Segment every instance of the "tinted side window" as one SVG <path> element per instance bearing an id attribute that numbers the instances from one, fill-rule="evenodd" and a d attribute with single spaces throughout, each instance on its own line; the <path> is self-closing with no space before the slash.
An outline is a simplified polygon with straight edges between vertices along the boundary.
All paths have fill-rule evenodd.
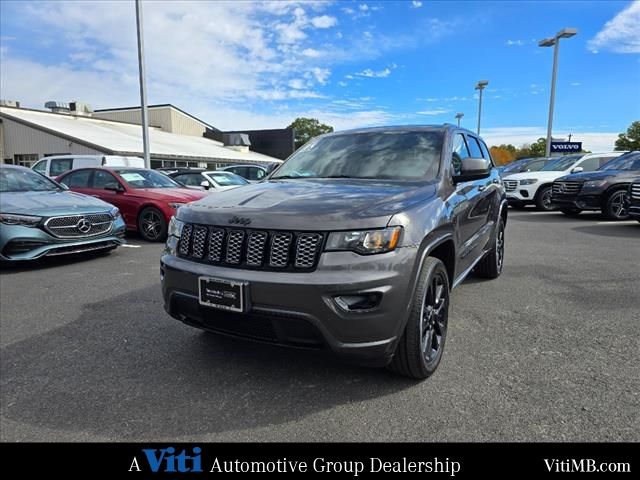
<path id="1" fill-rule="evenodd" d="M 251 170 L 253 170 L 254 174 L 256 180 L 261 180 L 263 177 L 264 179 L 265 174 L 263 170 L 258 168 L 255 168 Z"/>
<path id="2" fill-rule="evenodd" d="M 455 135 L 453 142 L 451 163 L 452 162 L 454 176 L 461 173 L 461 162 L 463 158 L 470 157 L 469 151 L 464 138 L 461 133 Z"/>
<path id="3" fill-rule="evenodd" d="M 34 164 L 33 170 L 43 174 L 46 174 L 46 170 L 47 162 L 49 160 L 44 159 L 46 160 L 42 160 L 35 165 Z"/>
<path id="4" fill-rule="evenodd" d="M 89 188 L 89 179 L 91 172 L 90 170 L 79 170 L 79 171 L 68 174 L 70 175 L 65 176 L 61 183 L 65 184 L 70 188 Z"/>
<path id="5" fill-rule="evenodd" d="M 94 173 L 92 185 L 94 189 L 103 189 L 109 184 L 113 185 L 118 183 L 115 177 L 110 173 L 106 171 L 100 170 L 95 170 Z"/>
<path id="6" fill-rule="evenodd" d="M 476 158 L 482 158 L 483 156 L 481 149 L 476 138 L 469 135 L 467 135 L 467 138 L 469 150 L 471 154 L 470 156 Z"/>
<path id="7" fill-rule="evenodd" d="M 177 180 L 184 184 L 188 186 L 200 186 L 201 182 L 205 180 L 199 173 L 197 174 L 191 173 L 189 174 L 185 174 L 177 176 Z"/>
<path id="8" fill-rule="evenodd" d="M 601 166 L 601 163 L 602 157 L 592 157 L 580 163 L 578 166 L 582 167 L 584 172 L 593 171 L 597 169 Z"/>
<path id="9" fill-rule="evenodd" d="M 51 160 L 50 169 L 50 176 L 54 177 L 72 169 L 73 161 L 70 157 L 69 159 L 55 159 Z"/>

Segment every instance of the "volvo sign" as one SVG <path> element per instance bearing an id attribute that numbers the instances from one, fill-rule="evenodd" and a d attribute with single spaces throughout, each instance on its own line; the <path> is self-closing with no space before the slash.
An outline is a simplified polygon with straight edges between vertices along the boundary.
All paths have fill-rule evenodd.
<path id="1" fill-rule="evenodd" d="M 551 147 L 550 149 L 551 153 L 578 153 L 582 151 L 582 142 L 551 142 Z"/>

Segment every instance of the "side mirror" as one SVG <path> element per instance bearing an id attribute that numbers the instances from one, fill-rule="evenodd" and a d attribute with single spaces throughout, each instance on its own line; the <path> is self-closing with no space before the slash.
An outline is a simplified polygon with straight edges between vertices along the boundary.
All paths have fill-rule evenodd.
<path id="1" fill-rule="evenodd" d="M 200 183 L 200 186 L 204 188 L 205 190 L 209 190 L 211 187 L 210 183 L 208 181 L 204 180 Z"/>
<path id="2" fill-rule="evenodd" d="M 454 175 L 453 178 L 454 182 L 461 182 L 477 180 L 488 177 L 490 175 L 492 166 L 490 160 L 483 158 L 478 158 L 468 157 L 461 160 L 460 175 Z"/>
<path id="3" fill-rule="evenodd" d="M 124 190 L 124 188 L 119 184 L 115 182 L 111 182 L 113 183 L 107 183 L 104 187 L 105 190 L 108 190 L 113 191 L 117 193 L 125 191 Z"/>
<path id="4" fill-rule="evenodd" d="M 579 173 L 584 171 L 584 168 L 579 166 L 574 168 L 571 171 L 571 173 Z"/>

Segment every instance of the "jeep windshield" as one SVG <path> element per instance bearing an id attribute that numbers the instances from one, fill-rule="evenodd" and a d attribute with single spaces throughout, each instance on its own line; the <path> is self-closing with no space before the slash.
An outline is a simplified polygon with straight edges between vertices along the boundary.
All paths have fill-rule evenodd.
<path id="1" fill-rule="evenodd" d="M 292 155 L 269 180 L 307 178 L 349 178 L 360 179 L 427 180 L 435 178 L 438 173 L 443 139 L 443 133 L 439 131 L 381 131 L 373 132 L 331 135 L 311 140 Z"/>

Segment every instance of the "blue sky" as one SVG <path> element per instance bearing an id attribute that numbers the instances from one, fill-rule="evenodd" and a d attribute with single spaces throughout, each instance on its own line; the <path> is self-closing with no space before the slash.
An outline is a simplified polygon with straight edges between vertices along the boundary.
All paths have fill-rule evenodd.
<path id="1" fill-rule="evenodd" d="M 144 2 L 144 11 L 149 103 L 172 103 L 223 129 L 284 127 L 297 116 L 312 116 L 339 129 L 371 125 L 454 122 L 455 112 L 464 112 L 463 125 L 475 129 L 478 105 L 473 86 L 480 79 L 490 80 L 483 101 L 483 134 L 491 144 L 510 142 L 519 145 L 545 135 L 553 49 L 537 47 L 537 41 L 565 27 L 577 27 L 578 36 L 561 41 L 554 135 L 559 137 L 571 133 L 591 150 L 611 149 L 616 135 L 640 117 L 640 2 L 616 1 L 588 2 L 501 2 L 357 1 L 313 2 Z M 134 5 L 130 1 L 102 2 L 16 2 L 0 1 L 1 98 L 21 101 L 25 106 L 41 108 L 46 100 L 82 100 L 97 108 L 128 106 L 138 103 L 137 67 Z"/>

